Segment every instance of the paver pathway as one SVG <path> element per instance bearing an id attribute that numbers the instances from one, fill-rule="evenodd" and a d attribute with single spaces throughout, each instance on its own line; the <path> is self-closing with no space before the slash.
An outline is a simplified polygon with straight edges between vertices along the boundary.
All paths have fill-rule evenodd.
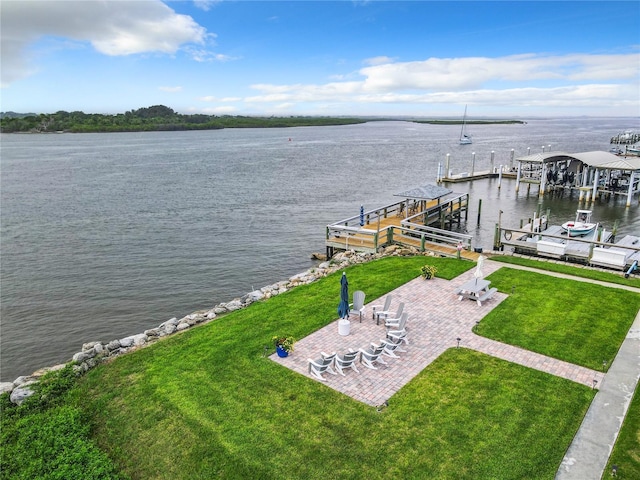
<path id="1" fill-rule="evenodd" d="M 603 377 L 602 373 L 478 336 L 471 331 L 474 325 L 508 296 L 499 292 L 480 306 L 475 302 L 468 300 L 459 301 L 455 291 L 458 286 L 473 278 L 473 269 L 451 281 L 437 278 L 426 281 L 419 277 L 403 285 L 390 293 L 394 298 L 390 309 L 395 310 L 400 302 L 405 302 L 405 311 L 410 315 L 407 324 L 409 344 L 399 359 L 384 357 L 387 364 L 379 366 L 377 370 L 371 370 L 358 363 L 359 374 L 348 368 L 345 376 L 325 374 L 327 386 L 372 406 L 381 405 L 447 349 L 458 346 L 472 349 L 590 386 L 594 386 L 594 380 L 600 385 Z M 364 348 L 385 338 L 386 328 L 372 320 L 372 304 L 384 303 L 382 298 L 366 305 L 364 318 L 360 323 L 357 316 L 351 316 L 350 335 L 339 336 L 337 320 L 296 343 L 294 354 L 282 359 L 272 354 L 272 359 L 293 370 L 315 379 L 308 372 L 308 358 L 319 360 L 321 352 L 330 353 L 334 352 L 343 353 L 350 348 L 356 350 Z M 487 275 L 506 265 L 486 261 L 482 270 Z"/>

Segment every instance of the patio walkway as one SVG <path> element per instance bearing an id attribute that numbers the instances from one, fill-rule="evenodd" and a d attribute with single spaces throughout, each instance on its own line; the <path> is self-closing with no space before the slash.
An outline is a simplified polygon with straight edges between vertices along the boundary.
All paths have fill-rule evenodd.
<path id="1" fill-rule="evenodd" d="M 393 297 L 391 308 L 394 312 L 400 302 L 405 302 L 405 310 L 409 315 L 407 325 L 409 345 L 403 347 L 408 351 L 399 355 L 399 359 L 384 357 L 388 365 L 380 365 L 377 370 L 368 369 L 358 362 L 359 374 L 348 368 L 346 376 L 325 374 L 327 386 L 372 406 L 381 405 L 446 350 L 457 346 L 460 338 L 459 346 L 479 351 L 502 359 L 568 379 L 592 387 L 595 380 L 600 386 L 603 378 L 602 373 L 478 336 L 471 331 L 474 325 L 508 296 L 499 292 L 479 307 L 476 302 L 465 300 L 459 301 L 455 291 L 458 286 L 473 278 L 473 269 L 450 281 L 438 278 L 426 281 L 419 277 L 390 292 Z M 283 359 L 274 354 L 270 358 L 286 367 L 317 380 L 308 373 L 308 359 L 320 359 L 320 352 L 342 354 L 350 348 L 356 350 L 364 348 L 385 338 L 386 328 L 372 320 L 372 305 L 384 303 L 384 297 L 365 305 L 365 314 L 360 324 L 357 316 L 351 316 L 350 335 L 339 336 L 337 320 L 296 343 L 294 353 Z M 482 271 L 487 275 L 505 265 L 486 261 Z"/>

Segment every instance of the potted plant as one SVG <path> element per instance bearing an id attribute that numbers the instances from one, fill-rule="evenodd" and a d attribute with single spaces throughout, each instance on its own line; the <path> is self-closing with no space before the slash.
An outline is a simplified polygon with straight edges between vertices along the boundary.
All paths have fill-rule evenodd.
<path id="1" fill-rule="evenodd" d="M 435 266 L 426 264 L 422 267 L 421 268 L 421 276 L 426 280 L 431 279 L 437 273 L 437 269 Z"/>
<path id="2" fill-rule="evenodd" d="M 279 357 L 287 357 L 290 352 L 293 352 L 294 348 L 295 339 L 290 336 L 285 335 L 283 336 L 274 336 L 272 339 L 276 348 L 276 351 Z"/>

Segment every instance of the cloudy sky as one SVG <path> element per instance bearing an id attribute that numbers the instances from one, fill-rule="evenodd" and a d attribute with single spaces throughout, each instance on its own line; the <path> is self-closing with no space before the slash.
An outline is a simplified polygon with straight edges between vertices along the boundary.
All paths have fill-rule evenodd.
<path id="1" fill-rule="evenodd" d="M 87 113 L 118 113 L 162 103 L 179 112 L 242 115 L 460 115 L 467 103 L 473 116 L 636 116 L 640 115 L 640 7 L 639 1 L 494 2 L 472 1 L 266 1 L 196 0 L 192 1 L 128 0 L 1 0 L 1 110 L 39 113 L 81 110 Z"/>

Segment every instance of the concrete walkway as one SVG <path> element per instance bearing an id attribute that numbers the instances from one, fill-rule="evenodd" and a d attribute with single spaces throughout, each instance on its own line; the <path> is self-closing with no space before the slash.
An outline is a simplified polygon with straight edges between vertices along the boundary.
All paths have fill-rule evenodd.
<path id="1" fill-rule="evenodd" d="M 602 477 L 630 404 L 640 376 L 640 311 L 639 311 L 603 381 L 598 384 L 599 389 L 555 476 L 556 480 L 600 480 Z M 552 273 L 522 266 L 510 265 L 510 267 L 550 274 L 562 278 L 566 278 L 634 292 L 640 294 L 640 289 L 623 285 L 617 285 L 590 279 L 583 279 L 558 273 Z"/>
<path id="2" fill-rule="evenodd" d="M 473 278 L 473 269 L 451 281 L 435 278 L 428 281 L 418 278 L 389 293 L 393 296 L 392 311 L 403 301 L 409 316 L 407 326 L 410 343 L 398 359 L 385 357 L 386 365 L 380 365 L 377 370 L 368 369 L 358 363 L 359 374 L 349 369 L 345 376 L 324 374 L 327 386 L 372 406 L 381 405 L 446 350 L 453 347 L 470 348 L 512 362 L 593 387 L 595 383 L 599 390 L 556 475 L 559 480 L 577 480 L 600 479 L 618 434 L 640 374 L 640 311 L 606 376 L 602 373 L 478 336 L 471 331 L 472 327 L 508 296 L 499 292 L 480 306 L 469 300 L 459 301 L 455 291 L 458 286 Z M 297 372 L 315 379 L 308 372 L 308 358 L 318 360 L 321 352 L 329 353 L 364 348 L 385 338 L 386 328 L 372 320 L 372 305 L 384 302 L 383 297 L 365 305 L 365 314 L 361 323 L 356 315 L 351 317 L 350 335 L 339 336 L 337 320 L 296 343 L 295 353 L 283 359 L 272 354 L 271 359 Z M 530 270 L 545 274 L 640 292 L 640 289 L 610 284 L 502 263 L 485 261 L 483 271 L 487 275 L 502 267 Z"/>
<path id="3" fill-rule="evenodd" d="M 578 431 L 563 460 L 555 478 L 559 480 L 600 480 L 608 461 L 634 393 L 640 374 L 640 311 L 603 381 Z"/>

